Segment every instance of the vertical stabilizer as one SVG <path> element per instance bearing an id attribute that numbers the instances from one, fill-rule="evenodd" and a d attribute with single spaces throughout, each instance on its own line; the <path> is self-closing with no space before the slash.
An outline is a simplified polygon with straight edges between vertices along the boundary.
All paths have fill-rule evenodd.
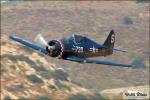
<path id="1" fill-rule="evenodd" d="M 114 30 L 111 30 L 108 36 L 103 45 L 107 46 L 111 48 L 115 47 L 114 46 L 115 40 L 115 35 Z"/>

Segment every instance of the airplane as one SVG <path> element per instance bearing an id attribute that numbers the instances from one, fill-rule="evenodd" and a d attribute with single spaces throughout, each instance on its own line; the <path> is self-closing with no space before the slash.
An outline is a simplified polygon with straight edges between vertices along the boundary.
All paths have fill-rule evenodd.
<path id="1" fill-rule="evenodd" d="M 127 52 L 127 51 L 119 49 L 114 48 L 115 38 L 115 34 L 114 30 L 111 30 L 107 38 L 106 39 L 103 44 L 99 44 L 95 42 L 95 41 L 88 38 L 84 36 L 80 35 L 74 34 L 71 36 L 63 38 L 59 40 L 51 40 L 47 43 L 45 39 L 41 36 L 40 35 L 35 38 L 35 41 L 39 42 L 38 44 L 33 42 L 30 42 L 19 37 L 15 36 L 14 35 L 10 36 L 10 39 L 14 40 L 35 50 L 39 51 L 44 54 L 49 56 L 52 57 L 60 59 L 72 61 L 82 63 L 88 63 L 99 64 L 115 66 L 126 67 L 132 67 L 132 64 L 123 64 L 121 63 L 104 60 L 98 60 L 90 59 L 88 58 L 95 57 L 103 56 L 105 57 L 113 54 L 113 51 Z"/>

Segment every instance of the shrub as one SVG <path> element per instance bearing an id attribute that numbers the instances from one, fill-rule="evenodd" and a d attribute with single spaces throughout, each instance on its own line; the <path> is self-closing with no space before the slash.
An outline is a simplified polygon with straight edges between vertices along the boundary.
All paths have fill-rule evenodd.
<path id="1" fill-rule="evenodd" d="M 8 96 L 4 97 L 4 100 L 10 100 L 12 99 Z"/>
<path id="2" fill-rule="evenodd" d="M 70 100 L 91 100 L 89 98 L 84 95 L 80 94 L 75 94 L 77 95 L 72 95 L 67 99 Z"/>
<path id="3" fill-rule="evenodd" d="M 19 55 L 15 55 L 5 54 L 3 55 L 2 55 L 1 59 L 3 59 L 7 58 L 11 60 L 12 61 L 16 62 L 17 60 L 24 61 L 30 65 L 30 67 L 34 68 L 36 71 L 49 71 L 42 66 L 43 65 L 37 66 L 37 64 L 26 56 L 22 55 L 23 54 Z"/>
<path id="4" fill-rule="evenodd" d="M 93 97 L 92 95 L 92 99 L 95 100 L 106 100 L 102 97 L 103 96 L 98 93 L 95 93 Z"/>
<path id="5" fill-rule="evenodd" d="M 40 75 L 45 78 L 48 79 L 52 78 L 52 75 L 50 71 L 48 72 L 41 72 Z"/>
<path id="6" fill-rule="evenodd" d="M 149 3 L 149 0 L 136 0 L 137 3 Z"/>
<path id="7" fill-rule="evenodd" d="M 29 53 L 33 53 L 34 51 L 32 48 L 22 45 L 20 48 L 24 50 Z M 44 54 L 40 53 L 38 54 L 42 57 L 46 56 Z"/>
<path id="8" fill-rule="evenodd" d="M 16 62 L 17 60 L 24 61 L 32 65 L 35 65 L 35 63 L 27 57 L 21 54 L 19 55 L 15 55 L 5 54 L 1 56 L 1 59 L 6 59 L 6 58 L 12 61 Z"/>
<path id="9" fill-rule="evenodd" d="M 28 75 L 27 78 L 34 83 L 43 83 L 43 80 L 38 77 L 35 75 Z"/>
<path id="10" fill-rule="evenodd" d="M 50 97 L 46 96 L 40 96 L 36 99 L 41 100 L 52 100 Z"/>
<path id="11" fill-rule="evenodd" d="M 64 89 L 62 88 L 70 90 L 70 87 L 66 85 L 61 83 L 60 81 L 56 80 L 55 82 L 56 86 L 60 89 Z"/>
<path id="12" fill-rule="evenodd" d="M 2 63 L 0 63 L 0 74 L 1 76 L 4 72 L 8 72 L 7 71 Z"/>
<path id="13" fill-rule="evenodd" d="M 12 65 L 9 67 L 13 69 L 16 70 L 16 66 L 15 65 Z"/>
<path id="14" fill-rule="evenodd" d="M 24 85 L 22 84 L 18 84 L 20 85 L 14 85 L 10 87 L 7 88 L 8 91 L 14 92 L 19 91 L 24 89 Z"/>
<path id="15" fill-rule="evenodd" d="M 83 86 L 80 82 L 73 80 L 71 82 L 79 86 Z"/>
<path id="16" fill-rule="evenodd" d="M 67 73 L 62 70 L 57 70 L 53 73 L 56 79 L 67 80 L 68 82 L 68 77 L 69 77 L 68 73 Z"/>
<path id="17" fill-rule="evenodd" d="M 40 65 L 42 66 L 35 66 L 33 67 L 35 70 L 40 72 L 41 71 L 47 72 L 49 71 L 45 68 L 43 67 L 45 66 Z"/>
<path id="18" fill-rule="evenodd" d="M 124 16 L 123 22 L 125 25 L 129 25 L 133 24 L 133 22 L 131 18 L 126 16 L 125 18 Z"/>
<path id="19" fill-rule="evenodd" d="M 84 95 L 78 93 L 78 94 L 72 95 L 67 99 L 69 100 L 105 100 L 100 94 L 90 95 Z"/>
<path id="20" fill-rule="evenodd" d="M 32 53 L 33 51 L 34 50 L 29 47 L 22 45 L 23 46 L 19 47 L 27 52 Z"/>
<path id="21" fill-rule="evenodd" d="M 48 87 L 51 89 L 57 89 L 56 86 L 50 84 Z"/>
<path id="22" fill-rule="evenodd" d="M 19 99 L 17 100 L 30 100 L 24 97 L 19 97 Z"/>
<path id="23" fill-rule="evenodd" d="M 5 41 L 1 41 L 1 45 L 6 45 L 8 43 Z"/>
<path id="24" fill-rule="evenodd" d="M 55 70 L 57 71 L 52 71 L 44 72 L 40 73 L 42 77 L 46 78 L 47 79 L 53 78 L 57 80 L 63 80 L 68 81 L 68 77 L 69 75 L 65 72 L 61 70 Z"/>

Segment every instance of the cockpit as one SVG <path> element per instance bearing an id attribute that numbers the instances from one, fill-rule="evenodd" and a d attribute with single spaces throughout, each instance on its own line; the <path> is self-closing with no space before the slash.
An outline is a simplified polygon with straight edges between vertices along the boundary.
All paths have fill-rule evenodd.
<path id="1" fill-rule="evenodd" d="M 73 39 L 73 40 L 75 44 L 81 44 L 85 43 L 86 38 L 83 36 L 74 34 L 72 35 Z"/>

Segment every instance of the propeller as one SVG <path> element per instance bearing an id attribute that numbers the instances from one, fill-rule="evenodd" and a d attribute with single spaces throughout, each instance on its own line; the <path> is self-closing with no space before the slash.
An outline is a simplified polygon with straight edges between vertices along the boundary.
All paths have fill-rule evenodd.
<path id="1" fill-rule="evenodd" d="M 35 37 L 34 42 L 38 44 L 39 44 L 39 45 L 44 47 L 48 46 L 48 44 L 45 39 L 42 35 L 43 34 L 39 34 Z"/>
<path id="2" fill-rule="evenodd" d="M 41 35 L 43 34 L 39 34 L 35 37 L 34 42 L 43 47 L 46 47 L 46 51 L 48 52 L 50 56 L 56 57 L 56 56 L 60 55 L 61 51 L 61 44 L 56 40 L 52 40 L 48 42 L 46 42 L 45 38 Z"/>
<path id="3" fill-rule="evenodd" d="M 58 57 L 61 53 L 62 49 L 61 44 L 59 41 L 55 40 L 52 40 L 48 42 L 47 50 L 49 51 L 51 56 L 54 57 Z"/>
<path id="4" fill-rule="evenodd" d="M 49 53 L 51 55 L 55 55 L 55 52 L 57 52 L 57 48 L 58 48 L 56 41 L 52 41 L 54 40 L 47 42 L 46 42 L 45 38 L 41 35 L 43 34 L 39 34 L 35 37 L 34 42 L 43 47 L 46 47 L 46 49 Z"/>

